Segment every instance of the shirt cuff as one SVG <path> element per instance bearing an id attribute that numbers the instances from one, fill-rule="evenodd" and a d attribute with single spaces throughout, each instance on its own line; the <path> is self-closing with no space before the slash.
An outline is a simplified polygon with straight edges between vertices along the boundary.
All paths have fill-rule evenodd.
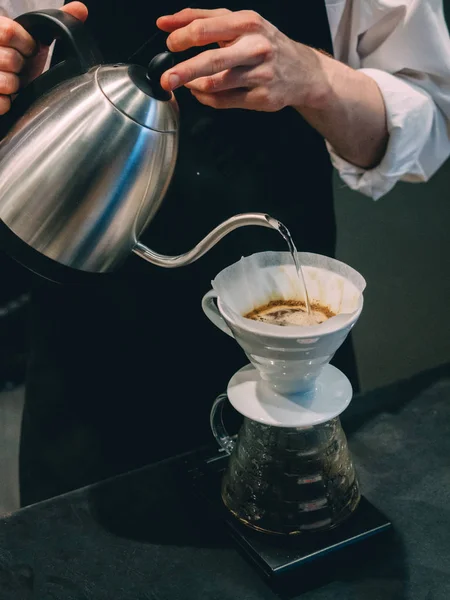
<path id="1" fill-rule="evenodd" d="M 355 166 L 338 155 L 330 144 L 326 142 L 333 164 L 346 184 L 351 188 L 371 197 L 376 200 L 391 190 L 400 179 L 406 179 L 410 181 L 426 181 L 426 176 L 421 167 L 419 160 L 420 154 L 428 139 L 433 125 L 434 111 L 433 100 L 423 90 L 399 77 L 377 69 L 366 68 L 360 70 L 376 82 L 384 99 L 386 110 L 389 139 L 385 155 L 377 167 L 368 170 Z"/>

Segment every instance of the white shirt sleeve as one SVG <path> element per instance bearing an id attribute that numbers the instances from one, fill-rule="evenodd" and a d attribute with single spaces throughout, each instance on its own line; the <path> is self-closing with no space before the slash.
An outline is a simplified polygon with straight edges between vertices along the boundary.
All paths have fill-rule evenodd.
<path id="1" fill-rule="evenodd" d="M 378 85 L 385 101 L 390 138 L 385 156 L 376 168 L 367 170 L 354 166 L 340 157 L 327 142 L 331 158 L 341 177 L 350 187 L 376 199 L 390 191 L 399 180 L 414 182 L 427 181 L 450 155 L 450 40 L 443 12 L 442 0 L 344 0 L 340 2 L 327 0 L 327 7 L 336 58 L 371 77 Z"/>

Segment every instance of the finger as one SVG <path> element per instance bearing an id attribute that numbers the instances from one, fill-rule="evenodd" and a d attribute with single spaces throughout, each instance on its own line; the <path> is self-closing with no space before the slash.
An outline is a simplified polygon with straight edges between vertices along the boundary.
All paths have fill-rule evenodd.
<path id="1" fill-rule="evenodd" d="M 61 10 L 73 16 L 79 20 L 85 22 L 88 16 L 88 9 L 83 3 L 76 1 L 77 2 L 72 2 L 68 4 L 61 8 Z"/>
<path id="2" fill-rule="evenodd" d="M 251 88 L 268 84 L 272 81 L 274 76 L 272 67 L 266 63 L 256 66 L 236 67 L 208 77 L 203 77 L 185 84 L 189 89 L 201 92 L 214 93 L 239 88 Z"/>
<path id="3" fill-rule="evenodd" d="M 161 78 L 161 84 L 163 88 L 169 91 L 201 77 L 211 76 L 231 68 L 239 66 L 245 66 L 258 64 L 264 60 L 267 54 L 267 49 L 263 44 L 254 44 L 247 39 L 242 39 L 232 45 L 222 48 L 205 51 L 194 57 L 177 65 L 163 74 Z"/>
<path id="4" fill-rule="evenodd" d="M 19 90 L 20 84 L 20 79 L 16 74 L 12 73 L 4 72 L 0 72 L 0 95 L 10 95 L 15 93 Z"/>
<path id="5" fill-rule="evenodd" d="M 19 73 L 23 69 L 25 62 L 24 57 L 16 50 L 12 48 L 0 47 L 0 71 L 3 71 L 13 73 Z"/>
<path id="6" fill-rule="evenodd" d="M 11 101 L 9 97 L 10 96 L 4 96 L 0 95 L 0 115 L 4 115 L 5 114 L 10 110 L 11 106 Z"/>
<path id="7" fill-rule="evenodd" d="M 192 93 L 199 102 L 212 108 L 221 109 L 252 108 L 252 90 L 235 90 L 231 91 L 226 91 L 214 94 L 192 91 Z"/>
<path id="8" fill-rule="evenodd" d="M 270 112 L 279 111 L 282 106 L 271 94 L 269 89 L 265 87 L 258 87 L 253 89 L 238 89 L 220 92 L 214 94 L 192 91 L 193 96 L 203 104 L 210 106 L 217 109 L 243 109 Z"/>
<path id="9" fill-rule="evenodd" d="M 29 33 L 24 28 L 14 21 L 5 17 L 0 17 L 0 46 L 13 48 L 21 53 L 23 56 L 28 57 L 32 56 L 36 48 L 35 42 Z"/>
<path id="10" fill-rule="evenodd" d="M 213 10 L 197 9 L 186 8 L 172 15 L 166 15 L 157 19 L 156 23 L 158 28 L 166 32 L 171 32 L 181 27 L 184 27 L 196 19 L 202 19 L 221 16 L 232 12 L 227 9 L 217 9 Z"/>
<path id="11" fill-rule="evenodd" d="M 251 11 L 240 11 L 225 15 L 211 18 L 195 20 L 186 26 L 179 29 L 170 34 L 167 40 L 167 45 L 170 51 L 182 51 L 195 46 L 200 46 L 232 40 L 242 35 L 250 33 L 257 33 L 262 31 L 265 22 L 263 18 L 255 12 Z"/>
<path id="12" fill-rule="evenodd" d="M 22 85 L 25 85 L 36 78 L 41 74 L 44 69 L 47 60 L 49 49 L 47 46 L 40 46 L 38 52 L 32 59 L 27 61 L 24 69 L 21 74 Z"/>

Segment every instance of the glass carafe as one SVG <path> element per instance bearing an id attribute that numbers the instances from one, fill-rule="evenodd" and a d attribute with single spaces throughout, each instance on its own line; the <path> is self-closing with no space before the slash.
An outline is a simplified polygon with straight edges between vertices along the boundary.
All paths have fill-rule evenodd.
<path id="1" fill-rule="evenodd" d="M 236 442 L 225 430 L 222 419 L 222 409 L 227 397 L 224 393 L 216 399 L 211 414 L 211 428 L 218 443 L 230 456 L 228 467 L 222 482 L 222 497 L 226 506 L 236 518 L 252 528 L 269 533 L 290 535 L 308 531 L 326 530 L 337 526 L 353 513 L 360 500 L 359 486 L 344 432 L 338 416 L 322 424 L 301 428 L 268 426 L 245 417 Z"/>

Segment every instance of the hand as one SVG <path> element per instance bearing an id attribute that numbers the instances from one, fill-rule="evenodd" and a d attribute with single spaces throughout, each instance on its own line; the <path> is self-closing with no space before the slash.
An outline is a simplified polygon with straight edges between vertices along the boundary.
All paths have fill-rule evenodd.
<path id="1" fill-rule="evenodd" d="M 48 47 L 44 46 L 39 47 L 27 31 L 13 20 L 6 17 L 0 17 L 0 115 L 6 114 L 10 110 L 11 104 L 11 97 L 18 92 L 21 85 L 33 80 L 42 73 L 48 56 Z M 84 22 L 87 17 L 87 9 L 81 2 L 72 2 L 61 9 Z"/>
<path id="2" fill-rule="evenodd" d="M 234 12 L 224 9 L 212 10 L 186 9 L 173 15 L 158 18 L 157 25 L 160 29 L 171 34 L 166 38 L 169 51 L 177 52 L 218 42 L 219 48 L 205 51 L 165 72 L 161 78 L 161 86 L 169 91 L 185 84 L 201 103 L 217 108 L 243 108 L 271 112 L 290 106 L 312 105 L 322 96 L 328 83 L 316 51 L 289 38 L 258 14 L 247 10 Z"/>

